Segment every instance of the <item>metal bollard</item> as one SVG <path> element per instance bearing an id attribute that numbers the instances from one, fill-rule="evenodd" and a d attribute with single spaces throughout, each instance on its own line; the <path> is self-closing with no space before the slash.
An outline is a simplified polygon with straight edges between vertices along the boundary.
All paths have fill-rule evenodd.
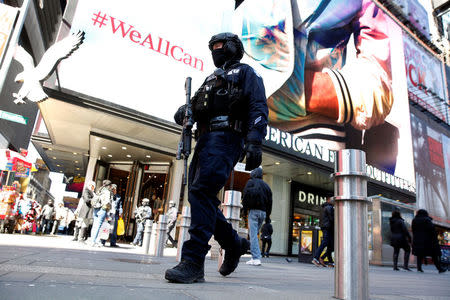
<path id="1" fill-rule="evenodd" d="M 334 182 L 335 218 L 335 258 L 336 262 L 335 273 L 335 298 L 342 299 L 357 299 L 362 300 L 369 299 L 368 278 L 368 229 L 367 208 L 369 201 L 367 197 L 367 184 L 366 161 L 365 152 L 353 149 L 345 149 L 337 152 L 335 165 Z"/>
<path id="2" fill-rule="evenodd" d="M 177 252 L 176 261 L 181 261 L 181 256 L 183 244 L 186 241 L 190 238 L 189 232 L 188 232 L 190 225 L 191 221 L 190 206 L 183 206 L 182 213 L 181 221 L 179 229 L 178 241 L 177 244 Z"/>
<path id="3" fill-rule="evenodd" d="M 155 252 L 156 250 L 156 246 L 157 238 L 156 240 L 157 234 L 157 227 L 155 222 L 154 221 L 155 226 L 152 226 L 152 230 L 150 239 L 149 252 L 152 256 Z"/>
<path id="4" fill-rule="evenodd" d="M 164 245 L 167 237 L 167 219 L 168 219 L 166 215 L 160 215 L 159 218 L 157 225 L 156 238 L 156 246 L 154 254 L 154 256 L 163 256 L 164 249 Z"/>
<path id="5" fill-rule="evenodd" d="M 143 241 L 143 249 L 145 254 L 147 254 L 149 253 L 149 249 L 151 237 L 153 221 L 148 219 L 147 219 L 145 223 Z"/>
<path id="6" fill-rule="evenodd" d="M 222 212 L 227 220 L 232 225 L 233 229 L 239 232 L 240 211 L 241 207 L 241 192 L 233 190 L 225 191 L 224 200 L 222 206 Z M 224 259 L 224 250 L 220 248 L 218 258 L 218 269 L 220 269 Z"/>
<path id="7" fill-rule="evenodd" d="M 232 190 L 225 191 L 225 192 L 223 205 L 222 203 L 222 210 L 223 214 L 228 221 L 232 226 L 234 230 L 238 231 L 239 229 L 240 214 L 241 204 L 241 192 Z"/>

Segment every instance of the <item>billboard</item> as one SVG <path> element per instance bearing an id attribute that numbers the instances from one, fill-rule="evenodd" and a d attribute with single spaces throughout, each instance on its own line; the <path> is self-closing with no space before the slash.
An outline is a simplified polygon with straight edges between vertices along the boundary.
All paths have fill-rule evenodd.
<path id="1" fill-rule="evenodd" d="M 423 119 L 414 114 L 411 114 L 411 125 L 413 140 L 413 144 L 416 184 L 416 207 L 425 209 L 432 215 L 441 221 L 450 219 L 450 200 L 448 192 L 450 187 L 449 183 L 450 173 L 450 152 L 449 137 L 440 132 L 436 127 L 432 128 L 423 117 Z"/>
<path id="2" fill-rule="evenodd" d="M 430 30 L 429 25 L 428 14 L 425 8 L 420 4 L 418 0 L 408 0 L 407 3 L 407 17 L 410 22 L 425 36 L 429 39 L 430 39 Z"/>
<path id="3" fill-rule="evenodd" d="M 226 21 L 234 8 L 235 1 L 214 1 L 200 0 L 193 3 L 188 1 L 133 1 L 107 0 L 79 0 L 74 12 L 70 32 L 85 31 L 85 40 L 78 50 L 72 54 L 70 58 L 62 61 L 58 70 L 59 79 L 61 87 L 108 101 L 173 122 L 173 116 L 177 108 L 185 103 L 184 82 L 187 76 L 192 77 L 192 88 L 199 87 L 205 78 L 215 70 L 208 46 L 208 42 L 211 36 L 227 28 Z M 61 34 L 57 39 L 63 39 Z"/>
<path id="4" fill-rule="evenodd" d="M 333 150 L 345 148 L 363 149 L 367 156 L 367 163 L 381 170 L 410 181 L 414 181 L 410 125 L 401 28 L 371 1 L 362 0 L 321 2 L 315 1 L 246 0 L 238 7 L 233 15 L 233 31 L 241 36 L 246 54 L 243 61 L 253 66 L 263 77 L 268 98 L 270 126 Z"/>
<path id="5" fill-rule="evenodd" d="M 242 62 L 250 64 L 263 77 L 270 110 L 270 125 L 284 131 L 321 144 L 328 149 L 354 148 L 366 150 L 368 163 L 383 171 L 414 182 L 414 174 L 410 167 L 413 162 L 410 137 L 409 114 L 401 29 L 371 1 L 361 0 L 327 2 L 286 0 L 246 0 L 235 9 L 235 1 L 197 1 L 193 3 L 179 0 L 154 3 L 147 1 L 126 2 L 115 0 L 79 0 L 71 19 L 67 18 L 71 32 L 86 31 L 85 41 L 71 57 L 61 62 L 59 69 L 59 84 L 64 88 L 122 105 L 173 122 L 173 114 L 184 101 L 184 80 L 186 76 L 192 76 L 194 91 L 214 69 L 207 44 L 212 34 L 225 31 L 232 31 L 241 37 L 246 51 Z"/>
<path id="6" fill-rule="evenodd" d="M 408 89 L 411 99 L 441 119 L 441 120 L 448 121 L 447 109 L 445 106 L 446 93 L 445 88 L 445 77 L 442 62 L 431 54 L 405 34 L 403 37 L 404 45 L 406 70 Z"/>
<path id="7" fill-rule="evenodd" d="M 15 99 L 12 94 L 17 92 L 21 87 L 22 83 L 15 81 L 15 78 L 23 69 L 22 65 L 16 61 L 12 60 L 2 89 L 0 93 L 0 135 L 4 136 L 10 146 L 17 150 L 21 148 L 27 149 L 29 145 L 30 140 L 37 115 L 38 109 L 37 105 L 34 103 L 29 103 L 26 105 L 18 105 L 13 102 Z"/>

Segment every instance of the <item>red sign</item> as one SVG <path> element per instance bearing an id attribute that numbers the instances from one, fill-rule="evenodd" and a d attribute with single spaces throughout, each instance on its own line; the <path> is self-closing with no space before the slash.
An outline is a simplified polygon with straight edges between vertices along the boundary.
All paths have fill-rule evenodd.
<path id="1" fill-rule="evenodd" d="M 428 137 L 429 153 L 430 157 L 430 161 L 434 164 L 440 167 L 445 169 L 444 160 L 443 150 L 442 143 L 430 137 Z"/>
<path id="2" fill-rule="evenodd" d="M 20 149 L 20 154 L 25 157 L 27 157 L 28 151 L 27 149 L 21 148 Z"/>

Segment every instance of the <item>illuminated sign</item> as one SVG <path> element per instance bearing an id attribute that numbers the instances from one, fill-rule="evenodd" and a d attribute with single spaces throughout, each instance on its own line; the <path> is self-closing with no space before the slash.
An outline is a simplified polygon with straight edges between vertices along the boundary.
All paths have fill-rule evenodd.
<path id="1" fill-rule="evenodd" d="M 263 142 L 264 145 L 277 150 L 297 156 L 304 159 L 316 161 L 333 169 L 336 156 L 336 152 L 325 147 L 310 140 L 299 137 L 272 127 L 268 126 L 266 136 Z M 415 183 L 402 178 L 381 170 L 373 166 L 366 164 L 366 171 L 369 178 L 392 186 L 394 187 L 416 193 Z"/>
<path id="2" fill-rule="evenodd" d="M 192 77 L 192 86 L 194 90 L 199 87 L 205 78 L 215 70 L 208 44 L 211 36 L 219 32 L 231 30 L 228 20 L 234 8 L 234 1 L 216 1 L 200 0 L 192 2 L 180 0 L 172 1 L 134 1 L 130 3 L 119 0 L 79 1 L 72 12 L 66 11 L 65 26 L 69 25 L 72 33 L 80 31 L 85 32 L 85 39 L 82 46 L 67 59 L 61 62 L 58 70 L 59 82 L 63 88 L 121 105 L 143 113 L 173 122 L 174 111 L 185 102 L 184 82 L 186 77 Z M 63 29 L 57 39 L 62 39 L 67 32 Z"/>

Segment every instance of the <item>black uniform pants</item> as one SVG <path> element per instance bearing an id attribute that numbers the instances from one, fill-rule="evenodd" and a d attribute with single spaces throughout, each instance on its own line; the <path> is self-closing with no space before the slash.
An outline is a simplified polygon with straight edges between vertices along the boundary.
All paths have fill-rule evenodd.
<path id="1" fill-rule="evenodd" d="M 189 229 L 190 239 L 183 244 L 182 251 L 182 259 L 192 261 L 199 264 L 203 264 L 206 255 L 210 247 L 208 243 L 212 235 L 223 249 L 232 249 L 240 245 L 240 240 L 237 233 L 227 221 L 219 208 L 221 202 L 217 197 L 218 192 L 223 188 L 234 166 L 237 162 L 243 150 L 243 139 L 239 134 L 231 131 L 212 131 L 204 134 L 200 136 L 195 149 L 189 171 L 189 181 L 188 198 L 191 208 L 191 224 Z"/>

